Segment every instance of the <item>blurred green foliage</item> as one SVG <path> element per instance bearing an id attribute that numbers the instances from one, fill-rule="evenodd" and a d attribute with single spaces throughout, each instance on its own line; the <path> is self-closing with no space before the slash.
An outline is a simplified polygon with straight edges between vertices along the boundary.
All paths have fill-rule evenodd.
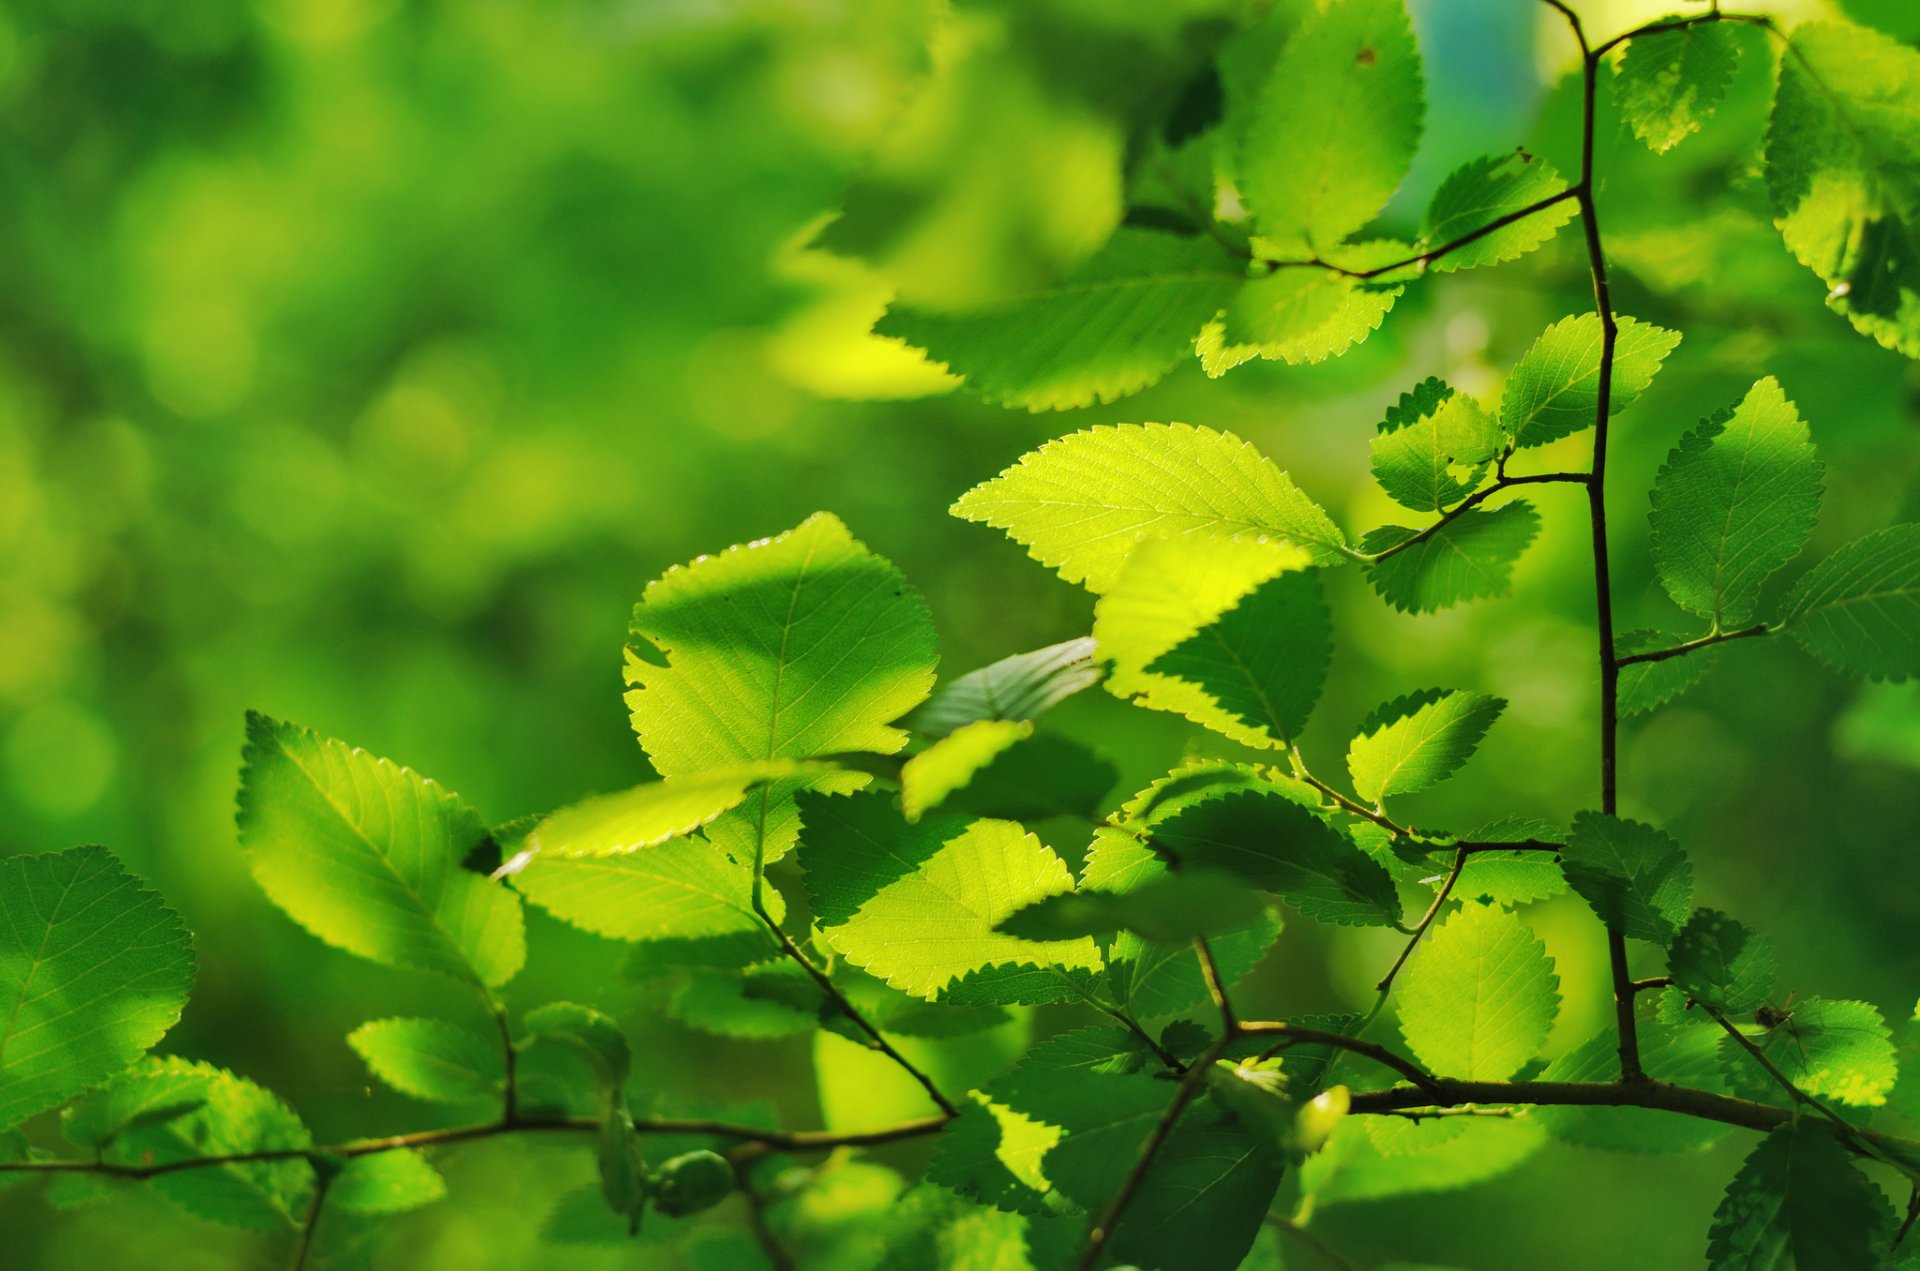
<path id="1" fill-rule="evenodd" d="M 1565 234 L 1522 264 L 1418 286 L 1364 346 L 1319 367 L 1252 366 L 1214 383 L 1191 362 L 1138 399 L 1041 417 L 936 395 L 939 372 L 865 333 L 890 296 L 943 306 L 1015 293 L 1079 263 L 1105 239 L 1160 152 L 1152 132 L 1238 8 L 1226 1 L 954 0 L 257 1 L 19 0 L 0 13 L 0 851 L 104 843 L 172 900 L 197 936 L 200 981 L 167 1050 L 226 1065 L 288 1098 L 323 1139 L 407 1127 L 423 1113 L 372 1088 L 344 1033 L 423 1002 L 432 987 L 328 954 L 263 902 L 235 851 L 232 802 L 246 707 L 293 719 L 434 774 L 498 822 L 645 777 L 619 698 L 619 646 L 639 587 L 671 564 L 832 510 L 926 591 L 943 633 L 945 673 L 1086 632 L 1090 601 L 945 506 L 1040 440 L 1093 423 L 1182 419 L 1255 440 L 1346 525 L 1394 514 L 1366 479 L 1372 427 L 1397 394 L 1430 373 L 1483 392 L 1548 322 L 1589 307 L 1578 236 Z M 1814 555 L 1920 509 L 1913 364 L 1854 335 L 1771 229 L 1757 164 L 1769 90 L 1763 37 L 1738 30 L 1745 55 L 1718 117 L 1672 156 L 1651 156 L 1602 102 L 1599 194 L 1627 312 L 1687 338 L 1614 434 L 1615 590 L 1624 629 L 1676 622 L 1645 557 L 1646 488 L 1674 441 L 1764 371 L 1777 375 L 1811 426 L 1828 471 Z M 1871 1000 L 1904 1017 L 1919 979 L 1920 695 L 1826 676 L 1780 641 L 1728 646 L 1700 689 L 1624 731 L 1622 814 L 1661 823 L 1690 846 L 1701 892 L 1774 936 L 1785 987 Z M 1510 598 L 1417 617 L 1386 610 L 1354 570 L 1330 574 L 1337 655 L 1304 749 L 1330 768 L 1373 703 L 1435 683 L 1498 694 L 1512 704 L 1466 777 L 1409 803 L 1418 823 L 1479 822 L 1489 810 L 1555 818 L 1592 803 L 1595 725 L 1586 526 L 1573 494 L 1551 494 Z M 1736 1154 L 1644 1159 L 1550 1146 L 1521 1173 L 1460 1194 L 1332 1208 L 1315 1227 L 1353 1256 L 1498 1268 L 1618 1266 L 1607 1232 L 1629 1210 L 1645 1265 L 1690 1265 Z M 1429 134 L 1389 217 L 1411 231 L 1439 178 L 1469 157 L 1523 145 L 1574 172 L 1578 104 L 1565 32 L 1521 0 L 1430 0 L 1412 5 L 1428 73 Z M 806 1044 L 715 1041 L 666 1019 L 616 976 L 622 952 L 530 912 L 531 967 L 511 995 L 586 999 L 623 1016 L 639 1072 L 729 1103 L 764 1101 L 794 1124 L 885 1100 L 846 1043 L 817 1091 Z M 591 1163 L 559 1148 L 476 1146 L 445 1158 L 450 1199 L 396 1221 L 375 1266 L 654 1266 L 647 1252 L 533 1245 L 561 1193 L 592 1182 Z M 212 1227 L 139 1196 L 56 1212 L 16 1187 L 0 1192 L 7 1265 L 227 1267 L 279 1256 L 269 1238 Z M 1361 1004 L 1395 937 L 1296 924 L 1246 996 L 1251 1011 L 1327 1011 Z M 1095 693 L 1061 707 L 1060 723 L 1119 762 L 1129 791 L 1182 757 L 1188 730 Z M 1542 908 L 1538 923 L 1570 991 L 1549 1054 L 1600 1028 L 1606 955 L 1576 898 Z M 1837 6 L 1906 40 L 1920 25 L 1898 0 Z M 1620 31 L 1663 6 L 1584 0 L 1591 29 Z M 849 1178 L 807 1204 L 858 1212 L 884 1180 Z M 988 1035 L 961 1061 L 988 1073 L 1020 1040 Z M 1836 6 L 1804 0 L 1758 7 L 1805 17 Z"/>

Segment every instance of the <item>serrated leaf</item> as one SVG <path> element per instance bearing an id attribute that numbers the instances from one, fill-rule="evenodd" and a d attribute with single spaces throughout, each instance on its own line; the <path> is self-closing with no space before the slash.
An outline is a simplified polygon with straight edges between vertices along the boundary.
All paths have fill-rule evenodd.
<path id="1" fill-rule="evenodd" d="M 1669 950 L 1668 966 L 1676 986 L 1693 999 L 1723 1014 L 1749 1013 L 1767 1001 L 1775 979 L 1775 958 L 1772 945 L 1737 921 L 1716 910 L 1698 909 L 1676 935 Z"/>
<path id="2" fill-rule="evenodd" d="M 1767 177 L 1776 223 L 1790 252 L 1829 288 L 1827 303 L 1864 334 L 1910 357 L 1920 356 L 1920 176 L 1910 158 L 1920 147 L 1920 118 L 1911 105 L 1920 94 L 1920 53 L 1885 34 L 1839 22 L 1810 22 L 1793 28 L 1790 52 L 1782 61 L 1766 147 Z"/>
<path id="3" fill-rule="evenodd" d="M 1151 940 L 1173 943 L 1216 934 L 1254 921 L 1263 908 L 1257 896 L 1231 876 L 1198 869 L 1167 873 L 1126 891 L 1083 890 L 1056 894 L 1023 907 L 1001 923 L 999 929 L 1027 940 L 1068 939 L 1083 936 L 1108 936 L 1124 930 Z"/>
<path id="4" fill-rule="evenodd" d="M 1502 596 L 1509 588 L 1514 565 L 1539 532 L 1539 515 L 1528 501 L 1516 500 L 1491 510 L 1479 506 L 1460 513 L 1421 541 L 1369 566 L 1368 577 L 1376 592 L 1393 607 L 1404 612 L 1431 612 L 1467 601 Z M 1369 532 L 1359 546 L 1364 553 L 1380 553 L 1415 538 L 1420 531 L 1389 525 Z"/>
<path id="5" fill-rule="evenodd" d="M 642 785 L 581 801 L 541 819 L 526 835 L 527 849 L 559 857 L 600 857 L 634 852 L 698 830 L 741 803 L 750 790 L 769 781 L 802 773 L 806 767 L 788 759 L 736 765 Z"/>
<path id="6" fill-rule="evenodd" d="M 366 1022 L 349 1034 L 346 1040 L 377 1078 L 402 1093 L 429 1101 L 452 1103 L 497 1098 L 504 1078 L 503 1058 L 498 1041 L 492 1042 L 462 1027 L 441 1020 L 425 1018 L 390 1018 Z"/>
<path id="7" fill-rule="evenodd" d="M 1306 916 L 1343 925 L 1398 925 L 1400 914 L 1397 894 L 1389 873 L 1353 843 L 1307 809 L 1279 795 L 1251 789 L 1232 792 L 1195 804 L 1156 824 L 1149 835 L 1153 849 L 1181 866 L 1226 871 L 1258 888 L 1279 894 Z"/>
<path id="8" fill-rule="evenodd" d="M 1052 734 L 1039 734 L 997 757 L 946 803 L 949 811 L 999 819 L 1036 821 L 1058 816 L 1089 820 L 1097 819 L 1100 808 L 1120 776 L 1114 764 L 1078 741 Z"/>
<path id="9" fill-rule="evenodd" d="M 1563 894 L 1568 888 L 1557 854 L 1540 851 L 1479 851 L 1471 854 L 1455 885 L 1454 895 L 1463 901 L 1476 899 L 1510 908 Z M 1529 841 L 1560 842 L 1564 834 L 1560 827 L 1530 818 L 1509 817 L 1479 828 L 1463 838 L 1484 843 Z M 1436 887 L 1444 875 L 1443 871 L 1433 876 Z"/>
<path id="10" fill-rule="evenodd" d="M 1694 685 L 1705 675 L 1713 660 L 1714 649 L 1707 647 L 1688 654 L 1656 661 L 1631 663 L 1620 668 L 1617 701 L 1620 714 L 1630 716 L 1648 712 L 1662 705 Z M 1649 629 L 1640 629 L 1616 636 L 1616 654 L 1623 656 L 1674 647 L 1684 642 L 1684 638 Z"/>
<path id="11" fill-rule="evenodd" d="M 1190 1268 L 1194 1271 L 1236 1271 L 1252 1246 L 1281 1181 L 1285 1159 L 1226 1110 L 1205 1099 L 1183 1115 L 1143 1177 L 1139 1194 L 1115 1229 L 1110 1246 L 1114 1260 L 1140 1266 Z M 1063 1168 L 1058 1159 L 1073 1146 L 1065 1142 L 1048 1155 L 1048 1168 Z"/>
<path id="12" fill-rule="evenodd" d="M 1509 1080 L 1542 1049 L 1559 1007 L 1558 979 L 1544 945 L 1515 915 L 1501 908 L 1468 904 L 1435 928 L 1407 965 L 1399 980 L 1399 1018 L 1409 1047 L 1432 1073 L 1470 1080 Z"/>
<path id="13" fill-rule="evenodd" d="M 106 1095 L 148 1106 L 197 1098 L 200 1104 L 189 1113 L 115 1137 L 102 1153 L 108 1162 L 149 1166 L 202 1157 L 311 1148 L 313 1139 L 296 1114 L 269 1091 L 212 1065 L 174 1058 L 150 1059 L 120 1077 Z M 189 1212 L 212 1221 L 263 1230 L 284 1230 L 304 1222 L 315 1178 L 307 1160 L 296 1158 L 238 1162 L 161 1174 L 148 1184 Z"/>
<path id="14" fill-rule="evenodd" d="M 1205 372 L 1212 379 L 1256 357 L 1299 366 L 1317 364 L 1342 353 L 1377 330 L 1404 288 L 1387 281 L 1366 281 L 1322 266 L 1280 266 L 1245 282 L 1235 294 L 1222 317 L 1203 328 L 1196 345 Z M 1390 266 L 1414 253 L 1407 244 L 1388 240 L 1345 245 L 1331 254 L 1342 271 L 1363 272 Z"/>
<path id="15" fill-rule="evenodd" d="M 1437 189 L 1426 214 L 1424 242 L 1430 249 L 1454 242 L 1495 221 L 1567 190 L 1567 184 L 1547 161 L 1521 151 L 1478 158 L 1455 170 Z M 1576 214 L 1576 203 L 1571 197 L 1494 230 L 1432 262 L 1430 268 L 1439 273 L 1513 261 L 1545 243 Z"/>
<path id="16" fill-rule="evenodd" d="M 910 723 L 914 730 L 937 740 L 972 722 L 994 720 L 1031 721 L 1062 701 L 1098 683 L 1101 674 L 1093 638 L 1086 636 L 1011 656 L 965 674 L 938 688 L 929 700 L 912 715 Z"/>
<path id="17" fill-rule="evenodd" d="M 1764 580 L 1799 554 L 1811 534 L 1821 498 L 1821 469 L 1806 425 L 1772 376 L 1760 380 L 1736 406 L 1712 415 L 1684 437 L 1658 474 L 1652 496 L 1650 553 L 1664 586 L 1678 605 L 1711 621 L 1716 631 L 1744 626 L 1752 620 Z"/>
<path id="18" fill-rule="evenodd" d="M 388 1215 L 410 1211 L 443 1198 L 447 1191 L 444 1179 L 419 1153 L 409 1148 L 361 1156 L 350 1159 L 331 1182 L 328 1192 L 328 1204 L 350 1212 L 373 1215 Z"/>
<path id="19" fill-rule="evenodd" d="M 970 783 L 974 776 L 1015 745 L 1033 735 L 1031 722 L 989 719 L 966 723 L 905 762 L 900 775 L 902 806 L 909 821 L 916 821 Z"/>
<path id="20" fill-rule="evenodd" d="M 1142 542 L 1113 586 L 1096 604 L 1094 632 L 1102 653 L 1112 664 L 1106 687 L 1117 696 L 1149 708 L 1174 712 L 1252 747 L 1282 747 L 1297 732 L 1318 695 L 1331 652 L 1331 638 L 1318 580 L 1308 569 L 1309 556 L 1298 548 L 1266 541 L 1220 542 L 1191 537 Z"/>
<path id="21" fill-rule="evenodd" d="M 80 847 L 57 853 L 15 856 L 0 862 L 0 1069 L 0 1131 L 59 1104 L 133 1063 L 177 1022 L 196 971 L 191 939 L 178 916 L 155 894 L 147 890 L 102 847 Z"/>
<path id="22" fill-rule="evenodd" d="M 963 378 L 971 390 L 996 403 L 1035 411 L 1067 409 L 1112 401 L 1155 383 L 1191 352 L 1196 333 L 1229 301 L 1245 276 L 1244 265 L 1212 241 L 1123 226 L 1093 260 L 1052 288 L 973 311 L 941 314 L 906 308 L 893 308 L 874 326 L 877 334 L 899 338 Z"/>
<path id="23" fill-rule="evenodd" d="M 1598 314 L 1585 314 L 1566 318 L 1548 328 L 1527 351 L 1509 376 L 1501 411 L 1502 425 L 1511 446 L 1516 449 L 1542 445 L 1593 426 L 1596 422 L 1604 332 Z M 1619 414 L 1648 387 L 1666 357 L 1680 342 L 1680 333 L 1621 316 L 1615 346 L 1608 415 Z"/>
<path id="24" fill-rule="evenodd" d="M 959 977 L 995 966 L 1032 964 L 1058 972 L 1098 967 L 1100 956 L 1090 940 L 1035 943 L 996 932 L 1001 921 L 1025 904 L 1073 887 L 1066 864 L 1017 823 L 933 815 L 911 826 L 876 793 L 846 796 L 803 795 L 802 859 L 816 922 L 829 943 L 856 966 L 917 997 L 932 998 Z"/>
<path id="25" fill-rule="evenodd" d="M 1471 398 L 1436 379 L 1428 379 L 1403 396 L 1388 413 L 1372 443 L 1372 473 L 1388 497 L 1415 510 L 1439 511 L 1477 490 L 1501 439 L 1498 423 Z"/>
<path id="26" fill-rule="evenodd" d="M 1701 127 L 1714 112 L 1725 93 L 1738 62 L 1739 50 L 1732 30 L 1724 23 L 1708 22 L 1634 37 L 1618 62 L 1611 87 L 1622 116 L 1637 137 L 1657 153 L 1664 153 Z"/>
<path id="27" fill-rule="evenodd" d="M 1306 18 L 1286 44 L 1257 93 L 1238 166 L 1241 191 L 1263 236 L 1308 253 L 1333 247 L 1378 215 L 1406 174 L 1423 124 L 1422 79 L 1417 48 L 1402 0 L 1341 0 Z"/>
<path id="28" fill-rule="evenodd" d="M 1505 708 L 1506 700 L 1486 694 L 1432 689 L 1400 697 L 1379 707 L 1350 744 L 1347 761 L 1359 798 L 1376 804 L 1392 796 L 1423 790 L 1448 778 L 1470 759 L 1484 735 Z"/>
<path id="29" fill-rule="evenodd" d="M 1802 576 L 1786 602 L 1783 628 L 1819 660 L 1836 670 L 1873 679 L 1901 680 L 1920 675 L 1920 524 L 1903 524 L 1876 531 L 1837 550 Z"/>
<path id="30" fill-rule="evenodd" d="M 1388 1118 L 1349 1117 L 1336 1129 L 1321 1152 L 1309 1157 L 1300 1170 L 1302 1192 L 1318 1207 L 1398 1196 L 1449 1191 L 1494 1178 L 1521 1164 L 1547 1141 L 1546 1133 L 1535 1123 L 1517 1118 L 1445 1118 L 1389 1127 L 1374 1124 Z M 1395 1137 L 1393 1153 L 1383 1151 L 1379 1142 L 1388 1133 Z"/>
<path id="31" fill-rule="evenodd" d="M 1563 868 L 1570 886 L 1587 901 L 1608 929 L 1665 946 L 1692 909 L 1692 867 L 1678 841 L 1652 825 L 1584 811 L 1575 816 L 1571 833 L 1562 853 Z"/>
<path id="32" fill-rule="evenodd" d="M 1889 1212 L 1883 1196 L 1856 1168 L 1835 1136 L 1812 1117 L 1782 1125 L 1759 1142 L 1731 1183 L 1713 1218 L 1707 1254 L 1712 1271 L 1742 1271 L 1754 1267 L 1792 1268 L 1796 1271 L 1850 1271 L 1880 1264 Z"/>
<path id="33" fill-rule="evenodd" d="M 996 477 L 966 493 L 952 507 L 953 515 L 1004 530 L 1037 560 L 1097 594 L 1112 588 L 1132 550 L 1143 540 L 1194 535 L 1212 540 L 1270 538 L 1298 544 L 1322 564 L 1343 560 L 1344 538 L 1325 512 L 1297 489 L 1288 475 L 1235 435 L 1187 425 L 1154 423 L 1096 427 L 1048 443 Z"/>
<path id="34" fill-rule="evenodd" d="M 1583 1147 L 1632 1152 L 1674 1152 L 1703 1150 L 1727 1135 L 1728 1125 L 1648 1109 L 1561 1106 L 1536 1108 L 1529 1114 L 1560 1140 Z M 1655 1080 L 1718 1093 L 1724 1091 L 1717 1049 L 1723 1032 L 1697 1011 L 1676 1024 L 1660 1020 L 1655 1004 L 1643 996 L 1636 1006 L 1638 1048 L 1644 1072 Z M 1539 1075 L 1543 1081 L 1610 1082 L 1620 1079 L 1618 1037 L 1611 1022 L 1592 1037 L 1555 1059 Z"/>
<path id="35" fill-rule="evenodd" d="M 925 604 L 893 566 L 858 542 L 836 518 L 820 512 L 786 533 L 677 567 L 649 585 L 634 612 L 626 661 L 627 700 L 635 729 L 656 770 L 669 778 L 740 764 L 803 759 L 844 752 L 892 754 L 905 745 L 907 734 L 892 724 L 920 704 L 932 687 L 936 639 Z M 789 804 L 798 780 L 763 787 L 749 800 L 759 855 L 769 863 L 789 849 L 788 837 L 765 828 L 768 808 Z"/>
<path id="36" fill-rule="evenodd" d="M 1864 1002 L 1811 998 L 1793 1005 L 1774 1026 L 1752 1029 L 1746 1035 L 1787 1078 L 1808 1095 L 1864 1107 L 1882 1106 L 1899 1077 L 1897 1055 L 1888 1027 L 1876 1007 Z M 1730 1036 L 1721 1040 L 1722 1067 L 1734 1091 L 1747 1097 L 1772 1102 L 1782 1102 L 1786 1093 Z"/>
<path id="37" fill-rule="evenodd" d="M 250 712 L 239 799 L 240 842 L 254 876 L 271 900 L 303 927 L 327 943 L 379 963 L 497 987 L 513 977 L 526 958 L 520 898 L 504 886 L 462 867 L 469 854 L 489 837 L 486 825 L 460 798 L 412 771 L 296 726 Z"/>
<path id="38" fill-rule="evenodd" d="M 708 969 L 689 970 L 673 995 L 668 1010 L 674 1018 L 699 1031 L 733 1038 L 766 1039 L 790 1036 L 819 1028 L 820 991 L 796 963 L 784 961 L 742 972 Z"/>

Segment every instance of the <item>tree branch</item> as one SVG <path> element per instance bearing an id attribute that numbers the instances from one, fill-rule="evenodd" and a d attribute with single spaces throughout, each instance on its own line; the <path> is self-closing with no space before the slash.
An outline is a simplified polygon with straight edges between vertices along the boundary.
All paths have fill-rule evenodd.
<path id="1" fill-rule="evenodd" d="M 1231 1037 L 1237 1034 L 1240 1030 L 1216 962 L 1204 937 L 1195 937 L 1194 945 L 1201 972 L 1211 999 L 1222 1020 L 1224 1035 Z"/>
<path id="2" fill-rule="evenodd" d="M 1437 1095 L 1446 1083 L 1427 1072 L 1414 1062 L 1383 1046 L 1356 1037 L 1309 1028 L 1282 1021 L 1254 1021 L 1241 1023 L 1238 1032 L 1243 1036 L 1276 1035 L 1285 1038 L 1287 1044 L 1311 1044 L 1324 1045 L 1371 1059 L 1403 1076 L 1421 1089 Z"/>
<path id="3" fill-rule="evenodd" d="M 1453 864 L 1429 907 L 1416 925 L 1406 945 L 1384 976 L 1376 985 L 1376 991 L 1381 994 L 1387 993 L 1397 975 L 1407 961 L 1451 894 L 1469 859 L 1470 853 L 1466 847 L 1457 847 Z"/>
<path id="4" fill-rule="evenodd" d="M 1372 280 L 1407 268 L 1426 265 L 1516 222 L 1576 197 L 1576 189 L 1568 188 L 1503 215 L 1450 242 L 1383 265 L 1364 270 L 1352 270 L 1317 257 L 1291 260 L 1271 260 L 1263 262 L 1270 273 L 1292 268 L 1317 268 L 1358 281 Z"/>
<path id="5" fill-rule="evenodd" d="M 1772 635 L 1778 629 L 1763 622 L 1730 632 L 1715 632 L 1670 648 L 1622 656 L 1616 659 L 1616 665 L 1622 667 L 1635 664 L 1660 662 L 1719 644 L 1740 639 Z"/>
<path id="6" fill-rule="evenodd" d="M 1410 538 L 1376 553 L 1367 553 L 1348 549 L 1348 557 L 1362 563 L 1377 563 L 1425 542 L 1466 512 L 1476 507 L 1495 494 L 1516 486 L 1553 483 L 1588 484 L 1589 476 L 1577 473 L 1552 473 L 1513 477 L 1501 473 L 1493 484 L 1480 490 L 1445 512 L 1435 521 Z"/>

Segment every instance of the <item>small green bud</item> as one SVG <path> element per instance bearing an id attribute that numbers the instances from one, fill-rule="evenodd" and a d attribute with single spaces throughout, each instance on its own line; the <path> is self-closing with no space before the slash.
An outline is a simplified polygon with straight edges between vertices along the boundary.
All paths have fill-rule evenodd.
<path id="1" fill-rule="evenodd" d="M 731 1193 L 735 1182 L 732 1168 L 724 1158 L 712 1151 L 695 1151 L 671 1159 L 661 1164 L 653 1182 L 653 1205 L 660 1213 L 675 1217 L 696 1213 L 711 1207 Z"/>

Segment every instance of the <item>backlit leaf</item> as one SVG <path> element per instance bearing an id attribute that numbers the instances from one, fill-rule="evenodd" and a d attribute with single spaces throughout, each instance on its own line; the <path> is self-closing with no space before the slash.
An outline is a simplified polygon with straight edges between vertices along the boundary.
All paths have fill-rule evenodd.
<path id="1" fill-rule="evenodd" d="M 1401 697 L 1378 708 L 1349 746 L 1347 761 L 1360 799 L 1373 803 L 1435 785 L 1453 774 L 1471 757 L 1490 726 L 1507 705 L 1503 699 L 1479 693 L 1433 689 Z"/>
<path id="2" fill-rule="evenodd" d="M 1517 449 L 1542 445 L 1593 426 L 1597 420 L 1603 340 L 1602 322 L 1596 314 L 1569 317 L 1549 327 L 1526 352 L 1509 376 L 1501 411 L 1502 424 L 1511 446 Z M 1666 357 L 1679 343 L 1681 334 L 1626 317 L 1619 318 L 1608 411 L 1615 415 L 1632 403 L 1649 385 Z"/>
<path id="3" fill-rule="evenodd" d="M 1546 160 L 1518 151 L 1475 159 L 1453 172 L 1438 188 L 1427 211 L 1424 239 L 1429 249 L 1443 246 L 1567 189 L 1567 184 Z M 1430 267 L 1439 273 L 1513 261 L 1546 242 L 1577 213 L 1575 200 L 1569 198 L 1509 223 L 1434 261 Z"/>
<path id="4" fill-rule="evenodd" d="M 1575 816 L 1571 834 L 1561 856 L 1569 885 L 1582 896 L 1609 929 L 1665 946 L 1687 917 L 1692 901 L 1692 868 L 1680 844 L 1665 832 L 1644 823 L 1584 811 Z"/>
<path id="5" fill-rule="evenodd" d="M 1612 86 L 1616 102 L 1635 135 L 1657 153 L 1664 153 L 1699 128 L 1713 114 L 1733 77 L 1740 53 L 1732 30 L 1727 24 L 1710 22 L 1635 37 L 1618 61 Z"/>
<path id="6" fill-rule="evenodd" d="M 1792 1268 L 1796 1271 L 1848 1271 L 1880 1264 L 1890 1212 L 1882 1195 L 1859 1171 L 1837 1139 L 1817 1118 L 1807 1117 L 1782 1125 L 1759 1142 L 1731 1183 L 1713 1219 L 1707 1254 L 1712 1271 L 1743 1271 L 1755 1267 Z"/>
<path id="7" fill-rule="evenodd" d="M 1510 587 L 1513 567 L 1538 533 L 1540 517 L 1528 501 L 1516 500 L 1493 509 L 1477 507 L 1461 512 L 1422 540 L 1368 566 L 1369 579 L 1377 593 L 1393 607 L 1404 612 L 1431 612 L 1468 601 L 1503 595 Z M 1416 538 L 1420 531 L 1388 525 L 1367 533 L 1360 545 L 1363 552 L 1380 553 Z"/>
<path id="8" fill-rule="evenodd" d="M 1410 1050 L 1435 1074 L 1472 1080 L 1503 1080 L 1511 1078 L 1542 1049 L 1559 1007 L 1559 980 L 1543 943 L 1509 910 L 1470 903 L 1434 928 L 1407 964 L 1398 982 L 1400 1022 Z"/>
<path id="9" fill-rule="evenodd" d="M 1839 549 L 1805 573 L 1786 600 L 1784 629 L 1814 656 L 1834 669 L 1872 679 L 1902 680 L 1920 675 L 1920 524 L 1901 524 L 1878 530 Z"/>

